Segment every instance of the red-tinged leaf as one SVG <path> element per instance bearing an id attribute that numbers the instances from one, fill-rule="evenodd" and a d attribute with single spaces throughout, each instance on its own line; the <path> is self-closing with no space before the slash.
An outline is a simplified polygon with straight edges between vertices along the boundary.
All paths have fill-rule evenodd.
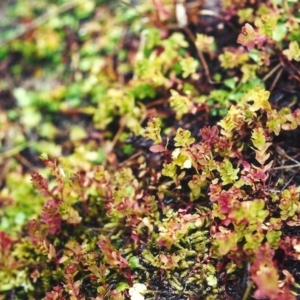
<path id="1" fill-rule="evenodd" d="M 68 276 L 69 274 L 71 275 L 75 275 L 78 271 L 76 266 L 72 263 L 68 265 L 65 267 L 66 274 L 67 272 Z"/>
<path id="2" fill-rule="evenodd" d="M 180 257 L 175 255 L 170 255 L 160 254 L 159 257 L 161 261 L 163 264 L 162 269 L 169 270 L 174 270 L 177 266 L 178 268 L 178 262 L 180 259 Z"/>
<path id="3" fill-rule="evenodd" d="M 165 152 L 166 150 L 165 146 L 161 144 L 157 144 L 159 145 L 152 145 L 149 149 L 151 152 L 156 153 Z"/>
<path id="4" fill-rule="evenodd" d="M 55 288 L 54 286 L 51 292 L 47 292 L 46 295 L 45 300 L 50 300 L 57 299 L 57 300 L 65 298 L 63 296 L 63 292 L 64 292 L 63 288 L 59 286 L 55 286 Z"/>
<path id="5" fill-rule="evenodd" d="M 299 226 L 300 228 L 300 221 L 288 221 L 285 223 L 289 226 Z"/>
<path id="6" fill-rule="evenodd" d="M 246 47 L 250 52 L 254 47 L 256 38 L 256 34 L 254 28 L 248 23 L 246 23 L 244 27 L 243 25 L 241 32 L 238 37 L 237 42 L 238 43 Z"/>
<path id="7" fill-rule="evenodd" d="M 300 109 L 299 108 L 297 109 L 293 112 L 293 116 L 296 118 L 300 117 Z"/>
<path id="8" fill-rule="evenodd" d="M 161 123 L 160 119 L 155 117 L 151 117 L 149 120 L 145 129 L 145 137 L 146 139 L 150 139 L 154 141 L 154 144 L 160 144 L 162 141 L 161 134 L 160 136 L 161 127 Z"/>
<path id="9" fill-rule="evenodd" d="M 52 194 L 58 189 L 58 186 L 57 185 L 53 187 L 50 191 Z"/>
<path id="10" fill-rule="evenodd" d="M 263 44 L 267 41 L 268 37 L 266 36 L 257 36 L 256 41 L 256 45 L 257 43 L 258 48 L 262 48 Z"/>
<path id="11" fill-rule="evenodd" d="M 265 162 L 269 159 L 270 155 L 270 153 L 266 153 L 262 151 L 258 151 L 257 149 L 255 157 L 258 162 L 262 165 L 264 165 Z"/>
<path id="12" fill-rule="evenodd" d="M 49 260 L 50 260 L 56 257 L 56 250 L 52 244 L 51 245 L 50 243 L 49 248 L 48 256 L 47 256 Z"/>
<path id="13" fill-rule="evenodd" d="M 246 47 L 247 47 L 248 51 L 251 51 L 254 47 L 256 45 L 260 48 L 261 48 L 268 38 L 268 36 L 262 33 L 260 33 L 256 30 L 248 23 L 246 23 L 242 28 L 241 32 L 238 37 L 237 42 L 238 43 Z"/>
<path id="14" fill-rule="evenodd" d="M 43 238 L 41 232 L 41 224 L 34 219 L 29 221 L 28 220 L 27 225 L 28 235 L 30 239 L 34 244 L 36 243 Z"/>
<path id="15" fill-rule="evenodd" d="M 252 174 L 254 180 L 260 180 L 264 182 L 268 179 L 269 176 L 268 173 L 265 172 L 263 168 L 261 168 L 257 167 L 253 165 L 251 166 L 255 169 L 253 169 Z"/>
<path id="16" fill-rule="evenodd" d="M 251 167 L 249 163 L 247 161 L 243 161 L 242 164 L 244 168 L 244 171 L 245 169 L 248 173 L 249 172 Z"/>
<path id="17" fill-rule="evenodd" d="M 278 271 L 273 261 L 274 251 L 268 244 L 264 244 L 259 247 L 255 252 L 255 259 L 250 269 L 251 277 L 255 284 L 257 289 L 254 293 L 254 298 L 257 299 L 266 299 L 264 298 L 280 300 L 287 299 L 295 299 L 295 297 L 291 295 L 290 291 L 285 288 L 280 288 L 279 283 L 279 276 Z"/>
<path id="18" fill-rule="evenodd" d="M 265 172 L 269 170 L 269 168 L 270 170 L 273 164 L 274 160 L 271 160 L 268 164 L 263 167 L 263 169 Z"/>
<path id="19" fill-rule="evenodd" d="M 228 230 L 224 230 L 224 232 L 219 232 L 214 235 L 215 240 L 217 245 L 219 254 L 223 256 L 228 254 L 231 251 L 235 249 L 236 249 L 238 240 L 237 238 L 237 234 Z"/>
<path id="20" fill-rule="evenodd" d="M 119 251 L 115 249 L 111 243 L 110 239 L 106 236 L 102 235 L 97 243 L 98 247 L 100 248 L 103 255 L 106 263 L 112 267 L 117 267 L 120 269 L 128 268 L 129 264 L 126 259 L 122 257 Z"/>
<path id="21" fill-rule="evenodd" d="M 49 231 L 52 235 L 53 234 L 57 233 L 60 229 L 61 225 L 61 217 L 59 213 L 59 206 L 60 204 L 56 201 L 51 199 L 46 202 L 44 206 L 41 215 L 41 221 L 49 226 Z"/>
<path id="22" fill-rule="evenodd" d="M 51 193 L 48 189 L 48 180 L 43 177 L 38 173 L 37 172 L 33 172 L 31 175 L 31 181 L 33 185 L 33 186 L 40 194 L 44 196 L 48 196 L 52 194 Z"/>
<path id="23" fill-rule="evenodd" d="M 3 231 L 1 231 L 0 234 L 0 257 L 7 251 L 11 248 L 14 243 L 14 242 L 10 237 L 8 234 Z"/>
<path id="24" fill-rule="evenodd" d="M 200 128 L 200 133 L 202 137 L 202 141 L 205 143 L 211 144 L 216 143 L 219 139 L 219 130 L 217 127 L 217 126 L 208 127 L 204 126 L 201 130 Z"/>
<path id="25" fill-rule="evenodd" d="M 75 224 L 75 225 L 81 222 L 82 218 L 83 217 L 80 217 L 78 212 L 71 206 L 65 203 L 62 203 L 59 207 L 59 213 L 62 219 L 63 220 L 67 222 L 69 224 Z"/>
<path id="26" fill-rule="evenodd" d="M 221 213 L 225 214 L 230 212 L 232 209 L 232 195 L 229 195 L 231 194 L 225 191 L 222 191 L 222 192 L 219 197 L 218 201 Z"/>
<path id="27" fill-rule="evenodd" d="M 214 202 L 219 200 L 219 196 L 222 191 L 222 185 L 220 184 L 211 184 L 210 187 L 210 201 Z"/>

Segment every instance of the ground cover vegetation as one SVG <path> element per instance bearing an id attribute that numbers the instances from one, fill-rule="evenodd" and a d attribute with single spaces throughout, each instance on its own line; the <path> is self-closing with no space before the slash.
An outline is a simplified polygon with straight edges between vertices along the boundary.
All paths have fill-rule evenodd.
<path id="1" fill-rule="evenodd" d="M 130 299 L 134 300 L 153 299 L 256 299 L 285 300 L 300 299 L 300 177 L 299 172 L 300 94 L 300 5 L 298 1 L 277 0 L 219 1 L 189 1 L 177 2 L 169 0 L 135 1 L 70 0 L 32 1 L 1 1 L 0 80 L 0 167 L 0 299 Z"/>

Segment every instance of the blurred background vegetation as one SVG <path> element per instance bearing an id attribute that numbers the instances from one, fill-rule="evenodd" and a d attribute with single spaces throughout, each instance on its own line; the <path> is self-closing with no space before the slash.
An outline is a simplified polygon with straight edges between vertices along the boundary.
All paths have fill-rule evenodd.
<path id="1" fill-rule="evenodd" d="M 40 211 L 42 203 L 31 187 L 30 173 L 43 166 L 38 157 L 43 152 L 55 157 L 74 154 L 73 164 L 83 164 L 87 161 L 96 164 L 103 162 L 105 155 L 112 149 L 111 142 L 104 143 L 105 139 L 111 140 L 118 131 L 118 122 L 114 123 L 111 128 L 106 129 L 107 124 L 112 122 L 114 113 L 118 114 L 111 99 L 107 97 L 108 90 L 123 87 L 132 75 L 132 56 L 138 46 L 137 34 L 144 28 L 135 7 L 116 1 L 87 0 L 83 1 L 0 1 L 0 106 L 1 110 L 0 129 L 1 156 L 0 161 L 0 190 L 0 228 L 9 231 L 19 230 L 26 220 L 34 216 Z M 150 9 L 146 1 L 140 9 L 142 14 Z M 102 128 L 101 132 L 94 128 Z"/>

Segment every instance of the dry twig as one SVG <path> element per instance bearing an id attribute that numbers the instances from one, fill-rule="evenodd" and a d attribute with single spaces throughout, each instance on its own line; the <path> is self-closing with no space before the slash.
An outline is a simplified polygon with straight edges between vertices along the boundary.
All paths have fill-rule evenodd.
<path id="1" fill-rule="evenodd" d="M 84 3 L 87 0 L 72 0 L 56 8 L 57 9 L 50 10 L 45 13 L 39 17 L 35 19 L 30 23 L 20 28 L 16 32 L 13 36 L 3 41 L 0 41 L 0 47 L 20 38 L 25 34 L 39 27 L 48 21 L 52 18 L 62 13 L 74 8 L 80 4 Z"/>

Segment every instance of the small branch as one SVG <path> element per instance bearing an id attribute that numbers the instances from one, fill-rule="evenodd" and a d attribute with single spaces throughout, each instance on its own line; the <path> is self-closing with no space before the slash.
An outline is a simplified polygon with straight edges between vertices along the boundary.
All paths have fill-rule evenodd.
<path id="1" fill-rule="evenodd" d="M 146 108 L 148 109 L 153 107 L 154 106 L 166 103 L 168 101 L 165 99 L 158 99 L 158 100 L 151 102 L 145 105 Z"/>
<path id="2" fill-rule="evenodd" d="M 139 16 L 142 17 L 142 15 L 136 7 L 129 3 L 123 0 L 120 0 L 121 3 L 126 6 L 134 9 Z"/>
<path id="3" fill-rule="evenodd" d="M 280 62 L 279 64 L 278 64 L 273 68 L 264 76 L 262 80 L 265 81 L 275 73 L 281 66 Z"/>
<path id="4" fill-rule="evenodd" d="M 251 280 L 248 284 L 248 285 L 243 296 L 242 300 L 247 300 L 250 294 L 251 290 L 253 286 L 253 282 Z"/>
<path id="5" fill-rule="evenodd" d="M 298 168 L 300 167 L 300 163 L 297 164 L 293 165 L 291 165 L 281 166 L 268 169 L 271 171 L 278 170 L 291 169 L 299 167 Z"/>
<path id="6" fill-rule="evenodd" d="M 132 156 L 120 163 L 119 162 L 119 167 L 123 167 L 124 165 L 128 165 L 128 163 L 139 156 L 143 153 L 142 151 L 138 151 L 138 152 L 132 155 Z"/>
<path id="7" fill-rule="evenodd" d="M 4 152 L 2 152 L 1 157 L 5 159 L 8 158 L 12 157 L 16 155 L 26 148 L 29 144 L 26 142 L 23 143 L 18 145 L 13 148 L 10 149 Z"/>
<path id="8" fill-rule="evenodd" d="M 282 192 L 290 183 L 293 179 L 295 177 L 296 173 L 288 180 L 288 181 L 282 188 L 280 192 Z"/>
<path id="9" fill-rule="evenodd" d="M 0 47 L 22 37 L 25 34 L 37 28 L 45 23 L 55 16 L 56 16 L 73 8 L 83 3 L 88 0 L 74 0 L 68 2 L 53 10 L 48 11 L 39 17 L 37 18 L 27 25 L 22 27 L 11 37 L 6 40 L 2 41 L 0 41 Z"/>
<path id="10" fill-rule="evenodd" d="M 205 72 L 205 74 L 207 78 L 209 83 L 212 84 L 216 84 L 218 83 L 211 80 L 209 68 L 202 51 L 198 49 L 196 45 L 195 45 L 198 55 Z M 187 26 L 186 26 L 183 28 L 193 43 L 195 44 L 196 40 L 195 36 L 193 34 Z"/>
<path id="11" fill-rule="evenodd" d="M 272 85 L 269 90 L 270 92 L 273 91 L 281 75 L 282 75 L 283 69 L 280 69 L 275 78 L 272 84 Z"/>
<path id="12" fill-rule="evenodd" d="M 281 155 L 282 156 L 283 156 L 296 163 L 297 164 L 299 164 L 299 162 L 287 154 L 281 147 L 277 146 L 276 149 L 277 153 Z"/>
<path id="13" fill-rule="evenodd" d="M 22 164 L 30 169 L 34 171 L 36 171 L 39 169 L 37 168 L 33 165 L 23 156 L 19 153 L 18 153 L 16 154 L 15 155 L 15 156 L 21 163 Z"/>

